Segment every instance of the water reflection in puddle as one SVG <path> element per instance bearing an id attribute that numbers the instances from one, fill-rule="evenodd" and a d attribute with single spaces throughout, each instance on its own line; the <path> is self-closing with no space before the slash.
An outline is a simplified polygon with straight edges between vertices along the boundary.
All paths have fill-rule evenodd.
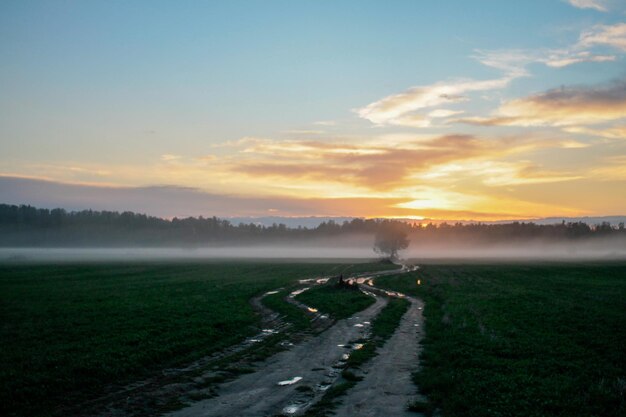
<path id="1" fill-rule="evenodd" d="M 329 383 L 321 383 L 316 386 L 316 389 L 320 391 L 324 391 L 328 390 L 331 386 L 331 384 Z"/>
<path id="2" fill-rule="evenodd" d="M 311 283 L 322 284 L 323 284 L 329 281 L 330 278 L 326 277 L 327 278 L 315 278 L 303 279 L 297 281 L 301 284 Z"/>
<path id="3" fill-rule="evenodd" d="M 295 290 L 290 293 L 290 297 L 292 298 L 310 289 L 310 287 L 306 287 L 304 288 L 300 288 L 302 289 Z"/>
<path id="4" fill-rule="evenodd" d="M 298 376 L 295 377 L 289 380 L 286 380 L 278 382 L 277 385 L 281 386 L 292 385 L 298 382 L 303 379 L 302 377 Z"/>

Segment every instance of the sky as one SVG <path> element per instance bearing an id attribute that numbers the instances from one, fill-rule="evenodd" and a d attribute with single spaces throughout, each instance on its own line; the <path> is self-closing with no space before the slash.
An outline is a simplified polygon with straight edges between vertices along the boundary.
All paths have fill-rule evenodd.
<path id="1" fill-rule="evenodd" d="M 0 203 L 83 209 L 132 210 L 160 216 L 345 216 L 461 220 L 498 220 L 560 216 L 626 215 L 626 0 L 428 1 L 66 1 L 4 0 L 0 5 Z"/>

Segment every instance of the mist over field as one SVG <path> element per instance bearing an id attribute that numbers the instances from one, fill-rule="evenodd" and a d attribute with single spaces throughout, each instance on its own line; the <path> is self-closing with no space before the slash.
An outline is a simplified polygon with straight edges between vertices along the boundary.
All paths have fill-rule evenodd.
<path id="1" fill-rule="evenodd" d="M 154 261 L 242 259 L 286 259 L 315 262 L 321 259 L 342 259 L 360 261 L 372 260 L 380 257 L 372 250 L 373 236 L 360 235 L 356 236 L 345 236 L 340 239 L 321 239 L 299 242 L 258 244 L 252 245 L 248 244 L 190 248 L 180 247 L 104 247 L 100 248 L 60 247 L 0 247 L 0 262 L 45 262 Z M 565 261 L 590 260 L 615 260 L 626 259 L 626 236 L 598 238 L 582 241 L 552 241 L 536 239 L 522 242 L 502 243 L 488 243 L 471 241 L 439 242 L 429 242 L 412 241 L 409 247 L 399 253 L 400 258 L 419 261 L 425 259 L 496 260 L 561 260 Z"/>

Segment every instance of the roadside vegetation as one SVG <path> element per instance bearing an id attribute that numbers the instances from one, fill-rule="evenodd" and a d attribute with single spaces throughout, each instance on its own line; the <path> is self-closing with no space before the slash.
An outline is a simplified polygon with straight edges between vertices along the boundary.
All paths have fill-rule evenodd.
<path id="1" fill-rule="evenodd" d="M 3 344 L 0 354 L 0 415 L 29 416 L 53 415 L 63 410 L 62 405 L 78 403 L 100 395 L 107 384 L 129 382 L 162 368 L 186 363 L 239 342 L 258 331 L 258 318 L 249 304 L 250 298 L 263 292 L 291 284 L 298 279 L 337 273 L 347 268 L 347 264 L 246 262 L 135 263 L 28 265 L 17 264 L 0 266 L 0 338 Z M 367 270 L 385 268 L 377 264 L 364 264 L 353 268 Z"/>
<path id="2" fill-rule="evenodd" d="M 344 319 L 350 317 L 354 314 L 365 309 L 375 302 L 374 298 L 363 293 L 356 286 L 353 288 L 339 287 L 331 283 L 312 288 L 296 296 L 297 300 L 330 316 L 336 319 Z"/>
<path id="3" fill-rule="evenodd" d="M 297 300 L 311 307 L 316 308 L 323 314 L 328 314 L 336 319 L 346 318 L 366 308 L 373 303 L 372 298 L 354 289 L 339 288 L 331 284 L 314 287 L 297 296 Z M 282 289 L 276 293 L 268 295 L 262 298 L 262 302 L 265 306 L 278 313 L 294 326 L 294 330 L 303 330 L 311 327 L 310 317 L 300 308 L 287 302 L 285 298 L 298 286 L 294 285 L 288 288 Z M 341 274 L 346 277 L 365 272 L 382 271 L 397 269 L 398 265 L 378 262 L 376 263 L 367 263 L 343 265 L 332 270 L 334 275 Z"/>
<path id="4" fill-rule="evenodd" d="M 437 407 L 445 417 L 511 416 L 626 416 L 626 270 L 626 263 L 541 264 L 491 265 L 425 265 L 415 273 L 377 278 L 377 285 L 419 296 L 425 301 L 425 333 L 420 361 L 421 368 L 415 376 L 415 381 L 422 393 L 428 396 L 429 402 L 416 403 L 411 407 L 416 411 L 431 412 Z"/>
<path id="5" fill-rule="evenodd" d="M 304 330 L 311 327 L 311 323 L 309 318 L 301 308 L 287 302 L 285 299 L 291 291 L 283 289 L 274 294 L 271 294 L 263 297 L 262 302 L 265 306 L 281 315 L 286 321 L 292 324 L 294 330 Z"/>

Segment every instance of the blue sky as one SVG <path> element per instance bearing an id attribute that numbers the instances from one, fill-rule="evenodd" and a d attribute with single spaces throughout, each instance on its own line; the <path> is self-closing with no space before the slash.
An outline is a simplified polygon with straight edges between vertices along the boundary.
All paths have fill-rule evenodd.
<path id="1" fill-rule="evenodd" d="M 328 180 L 314 173 L 286 172 L 279 166 L 262 184 L 250 185 L 239 166 L 267 164 L 266 155 L 253 159 L 257 150 L 240 144 L 263 140 L 277 145 L 294 142 L 350 145 L 383 141 L 396 150 L 399 135 L 417 140 L 445 135 L 470 135 L 494 141 L 501 136 L 548 136 L 584 145 L 587 149 L 567 166 L 545 166 L 560 151 L 551 149 L 510 158 L 501 152 L 482 159 L 493 164 L 520 164 L 529 159 L 556 178 L 588 180 L 590 174 L 569 172 L 582 159 L 624 155 L 623 141 L 606 143 L 607 129 L 620 129 L 621 117 L 566 123 L 568 133 L 554 121 L 529 121 L 515 113 L 521 124 L 495 121 L 495 115 L 520 111 L 499 107 L 508 102 L 562 87 L 611 90 L 606 84 L 626 77 L 621 29 L 626 19 L 624 2 L 607 0 L 459 1 L 434 2 L 398 1 L 244 1 L 213 2 L 130 1 L 4 1 L 0 6 L 0 171 L 5 176 L 37 178 L 50 181 L 125 187 L 159 185 L 194 187 L 207 192 L 300 198 L 357 197 L 405 198 L 426 203 L 414 204 L 421 209 L 483 212 L 488 203 L 474 204 L 468 199 L 447 198 L 441 208 L 422 195 L 433 186 L 425 181 L 451 159 L 430 163 L 428 173 L 420 166 L 383 190 L 358 181 L 365 171 L 385 171 L 388 166 L 362 166 L 350 178 L 355 187 L 337 187 L 327 196 Z M 370 115 L 361 110 L 388 97 L 435 85 L 456 85 L 463 82 L 458 100 L 441 103 L 411 104 L 410 114 L 384 115 L 375 105 Z M 516 214 L 553 214 L 613 214 L 615 204 L 604 207 L 528 207 Z M 423 122 L 407 121 L 406 115 L 428 118 Z M 494 88 L 474 84 L 501 80 Z M 266 171 L 256 170 L 252 177 L 266 176 Z M 198 166 L 200 160 L 212 162 L 204 169 Z M 498 61 L 497 65 L 484 64 L 489 59 Z M 491 199 L 499 190 L 488 190 Z"/>

